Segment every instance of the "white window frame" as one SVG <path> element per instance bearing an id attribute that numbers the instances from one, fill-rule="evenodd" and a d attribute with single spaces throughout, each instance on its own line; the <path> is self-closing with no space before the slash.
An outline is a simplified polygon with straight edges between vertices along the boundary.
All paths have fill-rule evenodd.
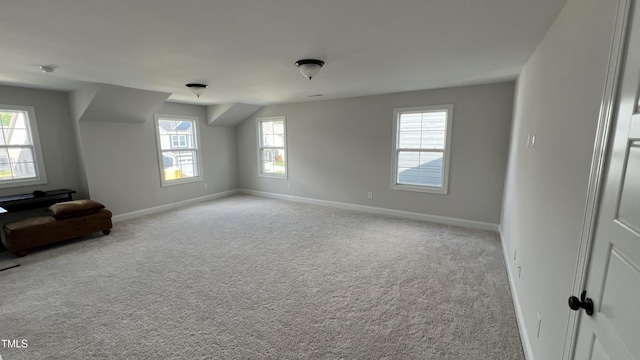
<path id="1" fill-rule="evenodd" d="M 16 105 L 0 104 L 0 110 L 17 111 L 24 111 L 27 115 L 27 124 L 32 144 L 20 146 L 28 146 L 32 147 L 35 166 L 36 176 L 31 178 L 4 180 L 0 181 L 0 189 L 47 184 L 47 179 L 45 169 L 45 164 L 38 129 L 35 108 L 31 106 L 20 106 Z M 1 148 L 7 148 L 12 147 L 7 145 L 0 145 Z"/>
<path id="2" fill-rule="evenodd" d="M 413 107 L 394 108 L 393 113 L 393 144 L 391 180 L 391 189 L 409 191 L 430 193 L 443 195 L 448 193 L 448 183 L 450 163 L 453 113 L 453 104 L 445 104 L 441 105 L 437 105 Z M 444 144 L 444 149 L 431 149 L 427 148 L 413 149 L 398 149 L 398 143 L 399 135 L 398 128 L 401 114 L 408 113 L 442 112 L 443 110 L 447 113 Z M 440 187 L 425 185 L 417 185 L 401 184 L 397 182 L 398 174 L 398 158 L 400 151 L 407 151 L 405 150 L 424 152 L 443 152 L 443 169 L 442 184 Z"/>
<path id="3" fill-rule="evenodd" d="M 262 177 L 276 178 L 281 179 L 288 179 L 288 173 L 289 175 L 288 167 L 289 159 L 288 155 L 287 138 L 286 116 L 275 116 L 273 117 L 262 117 L 256 118 L 257 134 L 257 141 L 258 169 L 258 175 Z M 283 121 L 283 132 L 284 136 L 283 143 L 284 147 L 266 147 L 262 146 L 262 129 L 261 124 L 264 122 L 271 122 L 273 121 Z M 262 158 L 262 151 L 270 149 L 283 149 L 285 156 L 285 174 L 267 173 L 263 173 Z"/>
<path id="4" fill-rule="evenodd" d="M 203 181 L 201 151 L 199 147 L 200 143 L 198 125 L 199 127 L 199 118 L 191 116 L 170 115 L 160 114 L 155 114 L 154 116 L 155 122 L 154 122 L 157 144 L 158 161 L 160 178 L 162 187 L 170 186 Z M 194 142 L 190 147 L 180 148 L 172 148 L 178 151 L 195 151 L 197 160 L 198 176 L 193 177 L 169 180 L 165 180 L 164 175 L 164 170 L 163 151 L 171 151 L 166 149 L 162 150 L 159 126 L 159 120 L 190 121 L 193 123 L 194 138 Z M 170 137 L 170 145 L 172 145 L 172 140 Z"/>

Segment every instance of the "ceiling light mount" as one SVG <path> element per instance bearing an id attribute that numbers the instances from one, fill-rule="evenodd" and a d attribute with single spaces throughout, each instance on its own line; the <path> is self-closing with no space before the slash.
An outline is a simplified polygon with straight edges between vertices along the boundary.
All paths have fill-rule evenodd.
<path id="1" fill-rule="evenodd" d="M 57 68 L 57 66 L 53 65 L 42 65 L 40 66 L 39 66 L 42 71 L 42 72 L 47 73 L 54 73 Z"/>
<path id="2" fill-rule="evenodd" d="M 299 69 L 303 76 L 307 77 L 310 80 L 319 73 L 320 69 L 324 66 L 324 61 L 319 60 L 315 59 L 303 59 L 296 61 L 296 65 Z"/>
<path id="3" fill-rule="evenodd" d="M 191 92 L 199 98 L 207 87 L 208 87 L 208 85 L 196 83 L 190 83 L 185 85 Z"/>

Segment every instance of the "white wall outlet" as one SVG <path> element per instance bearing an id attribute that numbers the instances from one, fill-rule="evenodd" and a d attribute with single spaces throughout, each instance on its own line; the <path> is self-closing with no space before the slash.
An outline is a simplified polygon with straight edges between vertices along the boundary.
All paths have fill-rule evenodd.
<path id="1" fill-rule="evenodd" d="M 367 196 L 368 196 L 369 199 L 372 199 L 373 197 L 373 193 L 372 192 L 368 192 Z"/>
<path id="2" fill-rule="evenodd" d="M 538 135 L 534 134 L 531 137 L 531 147 L 535 148 L 536 142 L 536 136 Z"/>
<path id="3" fill-rule="evenodd" d="M 208 189 L 208 184 L 206 183 L 204 183 L 204 189 Z"/>
<path id="4" fill-rule="evenodd" d="M 291 189 L 291 184 L 289 183 L 287 183 L 287 189 Z"/>
<path id="5" fill-rule="evenodd" d="M 536 312 L 537 316 L 537 326 L 536 337 L 540 338 L 539 337 L 541 328 L 541 318 L 538 312 L 537 314 Z"/>
<path id="6" fill-rule="evenodd" d="M 518 273 L 518 278 L 522 277 L 521 276 L 522 269 L 522 265 L 520 261 L 519 260 L 516 264 L 517 269 Z"/>
<path id="7" fill-rule="evenodd" d="M 527 134 L 527 147 L 528 149 L 531 145 L 531 134 Z"/>

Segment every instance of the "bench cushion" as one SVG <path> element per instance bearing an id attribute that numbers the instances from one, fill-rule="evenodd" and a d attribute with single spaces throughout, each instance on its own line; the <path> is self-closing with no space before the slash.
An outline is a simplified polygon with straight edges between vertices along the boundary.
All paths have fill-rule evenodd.
<path id="1" fill-rule="evenodd" d="M 52 216 L 58 219 L 63 219 L 65 218 L 82 216 L 91 214 L 96 213 L 101 209 L 105 208 L 105 206 L 99 202 L 94 200 L 84 199 L 86 200 L 77 200 L 57 203 L 49 207 L 48 210 L 51 215 Z"/>

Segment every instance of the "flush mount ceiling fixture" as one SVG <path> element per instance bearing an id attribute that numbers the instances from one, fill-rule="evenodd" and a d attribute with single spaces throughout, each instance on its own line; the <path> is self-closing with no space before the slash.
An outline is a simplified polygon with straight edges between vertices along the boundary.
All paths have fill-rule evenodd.
<path id="1" fill-rule="evenodd" d="M 199 98 L 204 91 L 208 86 L 209 85 L 194 83 L 185 84 L 187 85 L 185 86 L 188 87 L 191 92 Z"/>
<path id="2" fill-rule="evenodd" d="M 319 73 L 320 69 L 324 66 L 324 61 L 313 59 L 304 59 L 298 60 L 295 64 L 299 69 L 303 76 L 307 77 L 310 80 Z"/>

